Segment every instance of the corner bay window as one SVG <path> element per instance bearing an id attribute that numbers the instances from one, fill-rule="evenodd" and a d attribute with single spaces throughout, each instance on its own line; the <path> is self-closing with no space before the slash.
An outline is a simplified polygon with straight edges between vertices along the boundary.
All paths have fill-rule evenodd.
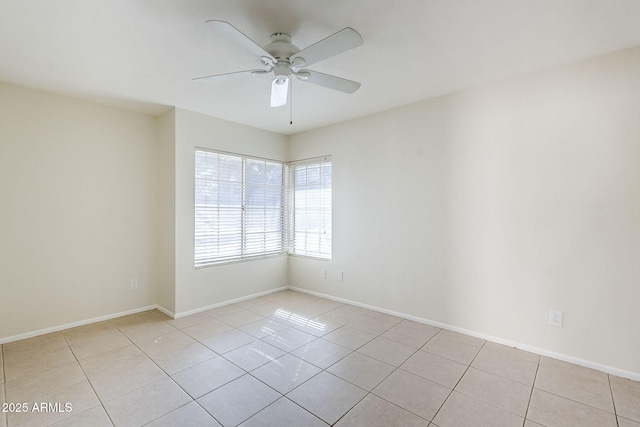
<path id="1" fill-rule="evenodd" d="M 287 253 L 331 259 L 331 162 L 329 158 L 287 164 L 280 162 L 200 149 L 196 149 L 195 156 L 195 266 L 200 267 L 262 256 Z"/>

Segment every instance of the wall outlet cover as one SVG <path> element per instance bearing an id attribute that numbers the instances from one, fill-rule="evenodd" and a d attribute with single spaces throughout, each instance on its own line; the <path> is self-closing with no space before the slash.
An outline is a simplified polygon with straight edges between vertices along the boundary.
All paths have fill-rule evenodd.
<path id="1" fill-rule="evenodd" d="M 549 324 L 553 326 L 561 327 L 562 325 L 562 321 L 563 315 L 561 311 L 555 310 L 550 310 L 549 313 Z"/>

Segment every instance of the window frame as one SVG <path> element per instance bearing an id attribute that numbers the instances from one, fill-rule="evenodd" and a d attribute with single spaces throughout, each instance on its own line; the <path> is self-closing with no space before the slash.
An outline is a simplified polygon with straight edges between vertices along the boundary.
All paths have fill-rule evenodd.
<path id="1" fill-rule="evenodd" d="M 333 234 L 332 230 L 333 216 L 333 164 L 331 154 L 317 157 L 289 162 L 287 164 L 287 199 L 288 197 L 286 222 L 287 226 L 287 236 L 288 240 L 287 245 L 287 252 L 289 256 L 309 258 L 326 261 L 331 261 L 333 258 Z M 322 244 L 319 245 L 319 250 L 313 255 L 309 254 L 310 250 L 306 250 L 307 253 L 297 253 L 295 247 L 296 219 L 295 208 L 296 210 L 295 194 L 296 190 L 295 175 L 295 167 L 298 166 L 320 165 L 329 163 L 331 170 L 330 174 L 328 211 L 328 240 L 330 241 L 328 251 L 323 254 L 321 249 Z M 320 201 L 323 208 L 327 207 Z"/>
<path id="2" fill-rule="evenodd" d="M 235 153 L 226 152 L 202 147 L 195 147 L 194 154 L 194 246 L 194 267 L 197 269 L 276 256 L 281 256 L 287 254 L 285 226 L 285 198 L 286 176 L 286 163 L 282 161 Z M 198 152 L 208 153 L 220 156 L 236 158 L 241 161 L 242 167 L 240 184 L 241 188 L 240 227 L 240 254 L 221 257 L 198 257 L 198 236 L 201 232 L 198 224 L 198 213 L 203 210 L 198 205 Z M 258 252 L 251 252 L 247 243 L 247 237 L 255 232 L 247 232 L 247 214 L 255 209 L 247 206 L 247 162 L 256 161 L 281 165 L 281 174 L 279 186 L 279 237 L 268 242 L 278 241 L 276 250 L 265 250 Z M 267 210 L 266 201 L 262 208 Z M 269 232 L 265 231 L 262 233 L 266 236 Z M 268 184 L 265 176 L 264 185 Z M 211 181 L 223 182 L 218 179 Z M 265 246 L 267 240 L 265 236 Z"/>
<path id="3" fill-rule="evenodd" d="M 331 261 L 333 257 L 333 237 L 332 233 L 333 209 L 333 165 L 331 156 L 329 155 L 289 162 L 264 158 L 200 147 L 195 147 L 194 155 L 194 267 L 197 269 L 284 255 L 316 259 L 326 261 Z M 198 224 L 199 220 L 198 214 L 203 208 L 198 205 L 198 173 L 198 152 L 208 153 L 218 156 L 232 157 L 241 160 L 241 179 L 239 183 L 241 187 L 240 228 L 240 253 L 236 256 L 198 257 L 198 236 L 202 234 Z M 279 184 L 279 219 L 278 247 L 276 251 L 247 252 L 247 236 L 252 233 L 247 233 L 247 212 L 253 209 L 247 207 L 247 163 L 252 161 L 277 164 L 281 167 L 281 178 Z M 328 251 L 322 252 L 322 236 L 326 231 L 318 237 L 318 251 L 307 250 L 300 252 L 296 252 L 296 188 L 295 175 L 296 167 L 313 165 L 317 164 L 322 172 L 322 164 L 330 164 L 329 186 L 328 217 L 320 220 L 321 224 L 328 224 L 328 238 L 329 242 Z M 218 200 L 216 206 L 218 225 L 222 219 Z M 320 203 L 325 209 L 327 204 L 322 204 L 322 188 L 317 188 L 320 192 Z M 216 183 L 228 183 L 217 178 Z M 220 177 L 220 170 L 218 169 L 218 178 Z M 265 238 L 265 246 L 268 239 Z M 265 175 L 265 186 L 267 180 Z M 303 231 L 309 234 L 308 230 Z M 266 225 L 266 215 L 264 219 Z M 266 235 L 267 231 L 262 232 Z"/>

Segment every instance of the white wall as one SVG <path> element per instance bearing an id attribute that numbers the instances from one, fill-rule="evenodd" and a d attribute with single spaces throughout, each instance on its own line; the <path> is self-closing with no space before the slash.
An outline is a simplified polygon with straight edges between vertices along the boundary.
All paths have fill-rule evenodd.
<path id="1" fill-rule="evenodd" d="M 287 282 L 287 257 L 283 256 L 196 270 L 193 266 L 193 194 L 194 152 L 195 146 L 279 160 L 286 160 L 288 137 L 178 109 L 157 118 L 6 84 L 0 85 L 0 341 L 157 304 L 168 311 L 177 314 L 285 286 Z M 129 289 L 130 278 L 139 279 L 139 288 L 136 292 Z"/>
<path id="2" fill-rule="evenodd" d="M 172 110 L 157 118 L 6 84 L 0 85 L 0 341 L 157 304 L 170 312 L 178 314 L 284 286 L 287 282 L 287 257 L 283 256 L 196 270 L 193 266 L 193 182 L 195 146 L 279 160 L 286 160 L 288 137 L 182 110 Z M 130 278 L 139 279 L 139 288 L 136 292 L 129 289 Z"/>
<path id="3" fill-rule="evenodd" d="M 148 116 L 0 83 L 0 339 L 60 325 L 147 306 L 156 302 L 156 201 L 157 137 L 156 120 Z M 129 278 L 139 278 L 138 291 L 129 290 Z"/>
<path id="4" fill-rule="evenodd" d="M 300 258 L 290 258 L 289 280 L 291 285 L 407 314 L 640 375 L 640 323 L 637 316 L 640 297 L 640 139 L 640 49 L 636 48 L 577 64 L 435 99 L 291 137 L 289 157 L 293 159 L 332 154 L 334 170 L 334 260 L 330 263 Z M 565 323 L 561 329 L 547 325 L 548 309 L 563 310 Z M 344 282 L 335 281 L 335 270 L 344 270 Z M 328 279 L 320 279 L 320 267 L 329 268 Z"/>
<path id="5" fill-rule="evenodd" d="M 175 110 L 172 109 L 158 118 L 158 166 L 157 170 L 158 184 L 158 206 L 157 210 L 158 220 L 157 238 L 158 242 L 158 262 L 157 301 L 158 305 L 171 313 L 175 313 L 175 270 L 176 256 L 175 237 L 176 229 L 175 214 L 176 210 L 175 171 Z"/>
<path id="6" fill-rule="evenodd" d="M 287 282 L 287 256 L 281 256 L 198 269 L 194 269 L 194 168 L 195 148 L 199 147 L 277 160 L 285 160 L 287 151 L 287 137 L 285 136 L 237 124 L 181 109 L 175 110 L 176 153 L 175 161 L 176 215 L 176 238 L 175 242 L 176 260 L 176 313 L 181 314 L 219 303 L 285 286 Z"/>

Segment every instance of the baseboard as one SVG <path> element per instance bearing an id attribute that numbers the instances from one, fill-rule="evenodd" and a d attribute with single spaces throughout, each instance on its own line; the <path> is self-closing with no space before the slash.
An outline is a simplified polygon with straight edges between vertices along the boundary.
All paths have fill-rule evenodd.
<path id="1" fill-rule="evenodd" d="M 378 307 L 338 297 L 293 286 L 281 287 L 218 303 L 179 313 L 174 313 L 159 305 L 152 305 L 84 320 L 42 329 L 12 336 L 0 338 L 0 344 L 31 338 L 42 335 L 89 324 L 112 319 L 128 315 L 156 309 L 175 319 L 184 317 L 227 305 L 289 289 L 295 291 L 312 295 L 403 318 L 454 332 L 460 333 L 516 348 L 543 356 L 549 357 L 636 381 L 640 381 L 640 374 L 560 353 L 514 341 L 508 340 L 466 329 Z"/>
<path id="2" fill-rule="evenodd" d="M 210 305 L 187 311 L 175 314 L 173 317 L 176 319 L 199 313 L 205 311 L 220 307 L 254 298 L 289 289 L 290 288 L 286 286 L 268 290 L 242 297 Z"/>
<path id="3" fill-rule="evenodd" d="M 147 306 L 111 314 L 88 319 L 56 326 L 7 337 L 0 338 L 0 344 L 3 344 L 15 341 L 31 338 L 49 333 L 58 332 L 63 330 L 107 320 L 151 310 L 156 308 L 163 310 L 156 305 Z"/>
<path id="4" fill-rule="evenodd" d="M 157 304 L 97 317 L 51 327 L 33 331 L 8 337 L 0 338 L 0 344 L 31 338 L 72 328 L 112 319 L 155 309 L 157 309 L 172 318 L 176 319 L 201 312 L 253 298 L 288 289 L 289 288 L 285 286 L 278 288 L 269 290 L 207 306 L 181 313 L 175 313 Z"/>
<path id="5" fill-rule="evenodd" d="M 479 338 L 499 344 L 517 348 L 525 351 L 571 363 L 635 381 L 640 381 L 640 373 L 628 371 L 583 359 L 518 342 L 509 340 L 446 324 L 378 307 L 360 303 L 358 302 L 293 286 L 287 286 L 286 288 L 292 290 L 352 305 L 414 321 L 447 330 Z"/>
<path id="6" fill-rule="evenodd" d="M 151 310 L 157 309 L 172 318 L 175 319 L 198 313 L 204 311 L 253 298 L 288 289 L 287 286 L 265 291 L 223 302 L 176 314 L 169 310 L 157 304 L 111 314 L 55 326 L 12 336 L 0 338 L 0 344 L 3 344 L 56 332 L 80 326 L 83 326 L 94 323 Z"/>
<path id="7" fill-rule="evenodd" d="M 176 318 L 176 314 L 169 310 L 159 305 L 156 305 L 155 308 L 157 309 L 168 316 L 174 319 Z"/>

